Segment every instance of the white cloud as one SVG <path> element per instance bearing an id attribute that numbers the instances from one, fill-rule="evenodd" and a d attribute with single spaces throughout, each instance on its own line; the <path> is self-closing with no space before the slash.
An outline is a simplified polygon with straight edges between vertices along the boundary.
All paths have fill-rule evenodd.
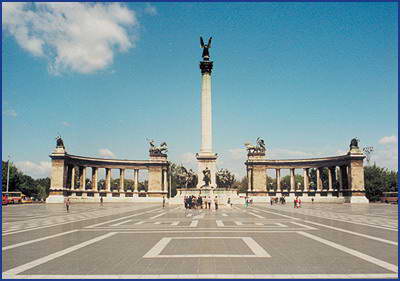
<path id="1" fill-rule="evenodd" d="M 155 6 L 152 5 L 148 3 L 146 3 L 146 6 L 144 10 L 145 13 L 153 16 L 158 14 L 158 12 Z"/>
<path id="2" fill-rule="evenodd" d="M 104 148 L 103 149 L 99 149 L 98 153 L 99 153 L 100 156 L 105 157 L 114 158 L 115 156 L 115 154 L 108 149 Z"/>
<path id="3" fill-rule="evenodd" d="M 230 157 L 235 160 L 244 160 L 246 158 L 247 152 L 245 148 L 237 148 L 233 149 L 229 149 L 228 152 L 230 153 Z"/>
<path id="4" fill-rule="evenodd" d="M 29 161 L 21 161 L 15 163 L 15 166 L 24 173 L 35 178 L 50 177 L 51 173 L 51 162 L 47 161 L 42 161 L 38 163 L 36 163 Z"/>
<path id="5" fill-rule="evenodd" d="M 372 154 L 371 157 L 370 164 L 376 163 L 378 166 L 387 168 L 391 170 L 398 170 L 398 149 L 397 145 L 394 145 L 390 146 L 386 146 L 383 148 L 376 149 Z"/>
<path id="6" fill-rule="evenodd" d="M 137 37 L 132 34 L 132 28 L 139 25 L 134 12 L 119 3 L 106 4 L 98 3 L 9 3 L 3 3 L 2 16 L 2 24 L 4 29 L 14 36 L 19 45 L 34 56 L 45 58 L 49 60 L 49 69 L 52 73 L 57 74 L 69 70 L 81 73 L 91 73 L 105 68 L 112 63 L 115 50 L 123 52 L 134 46 Z"/>
<path id="7" fill-rule="evenodd" d="M 386 136 L 382 138 L 378 141 L 380 145 L 381 144 L 396 144 L 397 142 L 397 138 L 394 134 L 393 136 Z"/>
<path id="8" fill-rule="evenodd" d="M 66 127 L 70 127 L 72 125 L 68 122 L 64 121 L 63 120 L 62 125 Z"/>
<path id="9" fill-rule="evenodd" d="M 295 150 L 291 150 L 287 149 L 275 148 L 277 149 L 272 149 L 268 152 L 267 150 L 267 154 L 268 158 L 273 159 L 293 158 L 302 157 L 310 157 L 315 156 L 315 154 L 301 151 Z"/>
<path id="10" fill-rule="evenodd" d="M 3 110 L 3 115 L 13 117 L 17 117 L 17 114 L 15 110 L 11 109 L 6 109 L 8 110 Z"/>

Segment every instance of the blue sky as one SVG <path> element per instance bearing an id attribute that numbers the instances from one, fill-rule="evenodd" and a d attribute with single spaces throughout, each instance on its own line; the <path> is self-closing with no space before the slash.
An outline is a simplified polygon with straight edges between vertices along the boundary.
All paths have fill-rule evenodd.
<path id="1" fill-rule="evenodd" d="M 259 135 L 265 140 L 270 158 L 275 159 L 331 156 L 346 153 L 352 137 L 359 137 L 361 146 L 373 146 L 375 150 L 371 161 L 397 171 L 398 69 L 398 16 L 396 3 L 120 3 L 95 5 L 85 3 L 28 5 L 7 3 L 3 8 L 3 40 L 2 103 L 3 161 L 10 153 L 13 163 L 34 177 L 50 175 L 50 160 L 48 156 L 54 148 L 56 134 L 61 133 L 69 154 L 126 159 L 148 159 L 147 138 L 168 142 L 170 160 L 191 167 L 196 167 L 193 155 L 200 149 L 200 72 L 198 65 L 201 58 L 199 36 L 214 36 L 210 52 L 214 65 L 212 76 L 214 151 L 220 155 L 218 167 L 231 169 L 239 178 L 245 174 L 243 142 L 254 142 Z"/>

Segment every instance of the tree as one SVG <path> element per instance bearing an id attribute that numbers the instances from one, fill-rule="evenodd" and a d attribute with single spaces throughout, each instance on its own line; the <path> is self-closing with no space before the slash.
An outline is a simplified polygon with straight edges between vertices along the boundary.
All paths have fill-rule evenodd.
<path id="1" fill-rule="evenodd" d="M 228 188 L 230 189 L 233 185 L 235 181 L 235 177 L 231 172 L 226 169 L 220 169 L 216 174 L 216 182 L 218 187 L 224 188 Z"/>
<path id="2" fill-rule="evenodd" d="M 397 191 L 397 172 L 392 171 L 379 167 L 374 164 L 373 166 L 368 166 L 364 167 L 364 172 L 365 192 L 366 196 L 371 202 L 380 200 L 380 198 L 383 194 L 383 192 Z"/>
<path id="3" fill-rule="evenodd" d="M 241 180 L 239 185 L 238 192 L 243 193 L 247 192 L 248 188 L 248 180 L 247 176 L 244 176 Z"/>
<path id="4" fill-rule="evenodd" d="M 328 181 L 328 169 L 326 168 L 322 168 L 324 169 L 321 169 L 320 175 L 322 183 L 322 189 L 327 189 L 329 184 Z M 314 188 L 315 190 L 317 187 L 317 173 L 315 168 L 311 168 L 309 171 L 310 183 Z"/>

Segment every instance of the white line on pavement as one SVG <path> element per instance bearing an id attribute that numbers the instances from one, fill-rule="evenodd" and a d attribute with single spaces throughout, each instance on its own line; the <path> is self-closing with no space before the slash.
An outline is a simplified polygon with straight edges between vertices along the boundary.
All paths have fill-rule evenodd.
<path id="1" fill-rule="evenodd" d="M 374 264 L 391 271 L 396 273 L 398 272 L 398 268 L 397 266 L 378 259 L 355 250 L 330 241 L 314 235 L 312 234 L 301 231 L 297 232 L 299 234 L 327 245 L 357 257 L 366 261 Z"/>
<path id="2" fill-rule="evenodd" d="M 148 218 L 150 219 L 154 219 L 157 218 L 166 214 L 166 212 L 162 212 L 164 213 L 161 213 L 152 217 Z"/>
<path id="3" fill-rule="evenodd" d="M 258 218 L 265 218 L 265 217 L 258 215 L 252 212 L 248 212 L 248 214 L 250 214 Z"/>
<path id="4" fill-rule="evenodd" d="M 26 245 L 37 242 L 42 241 L 53 238 L 65 235 L 79 231 L 79 230 L 75 229 L 77 230 L 73 230 L 48 236 L 32 240 L 19 243 L 8 246 L 2 247 L 2 251 L 11 249 Z"/>
<path id="5" fill-rule="evenodd" d="M 265 249 L 260 246 L 253 238 L 249 237 L 242 237 L 242 239 L 253 252 L 254 253 L 256 257 L 271 257 L 265 250 Z"/>
<path id="6" fill-rule="evenodd" d="M 141 215 L 154 212 L 158 210 L 159 209 L 155 209 L 153 210 L 147 211 L 122 217 L 108 221 L 91 225 L 84 228 L 93 228 L 102 225 L 110 223 L 117 221 L 118 221 L 129 218 Z"/>
<path id="7" fill-rule="evenodd" d="M 291 222 L 291 223 L 305 228 L 311 230 L 316 230 L 316 228 L 303 224 L 296 222 Z"/>
<path id="8" fill-rule="evenodd" d="M 393 241 L 387 240 L 380 238 L 364 234 L 351 231 L 336 227 L 330 226 L 323 224 L 305 220 L 304 222 L 307 223 L 313 224 L 327 228 L 343 232 L 355 235 L 366 238 L 378 241 L 389 244 L 396 245 L 397 247 L 398 243 Z"/>
<path id="9" fill-rule="evenodd" d="M 116 234 L 115 232 L 111 232 L 97 237 L 73 246 L 46 256 L 30 262 L 16 267 L 9 270 L 8 270 L 2 274 L 6 275 L 11 274 L 15 275 L 45 263 L 54 259 L 62 256 L 94 243 L 110 237 Z"/>
<path id="10" fill-rule="evenodd" d="M 124 221 L 111 225 L 112 226 L 120 226 L 121 225 L 132 221 L 132 219 Z"/>
<path id="11" fill-rule="evenodd" d="M 216 223 L 218 227 L 223 227 L 224 225 L 224 223 L 220 220 L 216 220 Z"/>
<path id="12" fill-rule="evenodd" d="M 143 256 L 143 258 L 153 258 L 159 255 L 161 252 L 167 245 L 171 240 L 172 239 L 168 237 L 164 237 Z"/>
<path id="13" fill-rule="evenodd" d="M 398 274 L 377 273 L 372 274 L 138 274 L 102 275 L 59 275 L 7 275 L 3 274 L 3 279 L 187 279 L 212 278 L 235 279 L 247 279 L 251 278 L 256 279 L 367 279 L 381 279 L 383 278 L 398 279 Z"/>
<path id="14" fill-rule="evenodd" d="M 296 220 L 299 220 L 299 218 L 294 217 L 286 215 L 285 215 L 278 213 L 268 211 L 260 209 L 257 209 L 258 210 L 263 212 L 268 213 L 275 215 L 284 217 Z M 252 209 L 256 209 L 257 208 L 252 207 Z"/>
<path id="15" fill-rule="evenodd" d="M 190 227 L 197 227 L 198 223 L 198 220 L 193 220 L 189 226 Z"/>

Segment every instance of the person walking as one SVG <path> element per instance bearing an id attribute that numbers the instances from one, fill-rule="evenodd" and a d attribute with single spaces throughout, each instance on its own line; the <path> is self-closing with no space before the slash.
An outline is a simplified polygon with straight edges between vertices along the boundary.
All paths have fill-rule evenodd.
<path id="1" fill-rule="evenodd" d="M 100 206 L 103 206 L 103 196 L 101 196 L 100 199 Z"/>
<path id="2" fill-rule="evenodd" d="M 215 210 L 218 210 L 218 198 L 216 195 L 214 200 L 215 206 Z"/>
<path id="3" fill-rule="evenodd" d="M 69 197 L 67 197 L 65 201 L 65 202 L 67 213 L 69 213 L 70 201 Z"/>
<path id="4" fill-rule="evenodd" d="M 211 209 L 211 199 L 209 195 L 207 202 L 208 200 L 208 207 L 210 211 Z"/>
<path id="5" fill-rule="evenodd" d="M 165 208 L 165 204 L 166 200 L 164 195 L 163 198 L 162 204 L 163 208 Z"/>

